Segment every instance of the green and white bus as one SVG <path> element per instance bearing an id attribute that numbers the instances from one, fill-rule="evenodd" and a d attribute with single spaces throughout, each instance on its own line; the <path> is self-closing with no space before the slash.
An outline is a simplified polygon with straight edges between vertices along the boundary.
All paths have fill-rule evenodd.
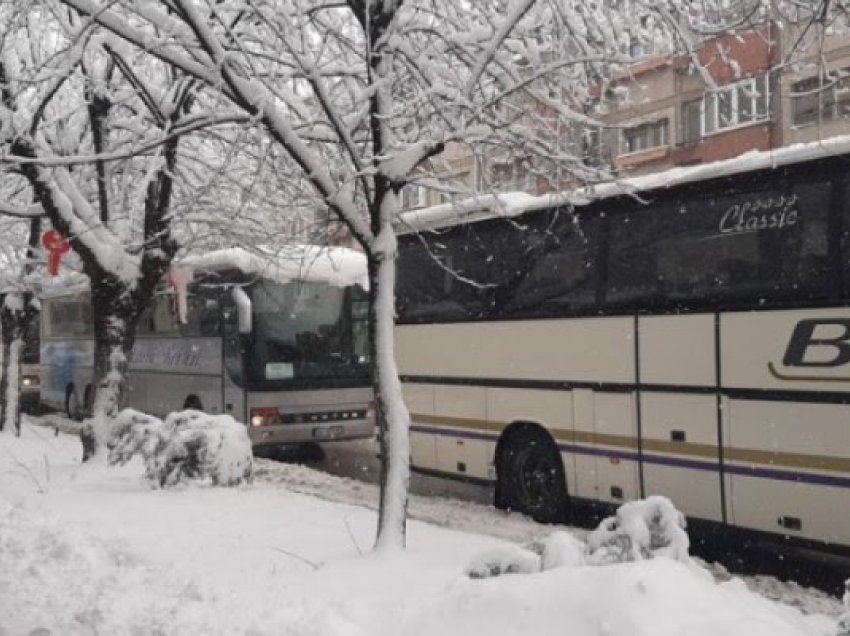
<path id="1" fill-rule="evenodd" d="M 522 511 L 541 521 L 556 521 L 571 503 L 613 504 L 654 494 L 668 495 L 690 519 L 721 530 L 741 529 L 839 551 L 850 546 L 850 516 L 836 513 L 850 508 L 850 154 L 850 141 L 750 154 L 735 160 L 589 188 L 559 199 L 510 196 L 507 204 L 469 205 L 454 213 L 448 205 L 403 217 L 399 269 L 397 349 L 405 396 L 412 414 L 413 468 L 424 472 L 494 485 L 497 505 Z"/>
<path id="2" fill-rule="evenodd" d="M 351 249 L 304 246 L 280 251 L 273 262 L 240 249 L 229 249 L 185 259 L 177 266 L 183 273 L 192 272 L 184 311 L 174 287 L 164 286 L 140 321 L 130 364 L 128 406 L 160 416 L 182 408 L 193 408 L 212 413 L 227 413 L 248 424 L 254 446 L 369 438 L 374 435 L 367 324 L 366 262 L 363 255 Z M 92 402 L 93 342 L 90 298 L 87 291 L 55 292 L 42 299 L 41 394 L 43 404 L 79 417 Z"/>

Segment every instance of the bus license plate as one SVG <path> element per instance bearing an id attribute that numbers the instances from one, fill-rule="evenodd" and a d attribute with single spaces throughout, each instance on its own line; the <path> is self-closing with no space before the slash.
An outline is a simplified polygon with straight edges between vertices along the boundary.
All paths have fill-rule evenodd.
<path id="1" fill-rule="evenodd" d="M 312 429 L 312 434 L 315 439 L 321 439 L 323 440 L 334 439 L 343 435 L 344 431 L 344 427 L 340 425 L 324 427 L 317 427 Z"/>

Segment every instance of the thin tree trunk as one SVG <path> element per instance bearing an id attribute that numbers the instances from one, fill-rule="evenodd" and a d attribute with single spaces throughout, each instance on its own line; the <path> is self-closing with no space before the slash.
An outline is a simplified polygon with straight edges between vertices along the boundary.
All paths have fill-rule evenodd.
<path id="1" fill-rule="evenodd" d="M 9 374 L 9 367 L 8 369 L 10 343 L 6 337 L 7 328 L 2 330 L 2 343 L 0 343 L 0 357 L 2 357 L 2 361 L 0 361 L 0 431 L 5 430 L 7 397 L 8 396 Z"/>
<path id="2" fill-rule="evenodd" d="M 395 238 L 390 227 L 385 227 L 383 235 L 388 243 L 379 257 L 369 256 L 370 296 L 370 316 L 373 380 L 380 432 L 380 446 L 382 457 L 380 477 L 380 503 L 376 550 L 383 550 L 406 547 L 406 520 L 410 474 L 409 463 L 410 446 L 409 437 L 410 414 L 404 402 L 395 358 L 393 332 L 395 311 Z"/>
<path id="3" fill-rule="evenodd" d="M 27 324 L 33 314 L 27 310 L 29 295 L 11 291 L 5 297 L 0 308 L 0 325 L 2 329 L 2 378 L 0 378 L 0 429 L 14 430 L 20 437 L 20 395 L 21 355 L 23 348 L 23 339 Z"/>
<path id="4" fill-rule="evenodd" d="M 5 400 L 3 401 L 2 416 L 4 423 L 4 427 L 10 430 L 14 429 L 16 435 L 20 437 L 21 431 L 20 388 L 21 367 L 20 360 L 23 347 L 23 337 L 15 337 L 7 348 L 4 344 L 4 356 L 6 371 L 3 375 L 4 392 Z"/>

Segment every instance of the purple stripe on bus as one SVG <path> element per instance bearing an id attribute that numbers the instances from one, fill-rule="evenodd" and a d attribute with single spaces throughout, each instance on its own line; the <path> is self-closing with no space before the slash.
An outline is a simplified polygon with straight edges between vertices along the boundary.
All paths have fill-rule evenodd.
<path id="1" fill-rule="evenodd" d="M 723 471 L 728 474 L 801 483 L 850 488 L 850 477 L 834 476 L 799 472 L 774 468 L 768 468 L 757 466 L 744 466 L 726 463 Z M 671 466 L 719 473 L 719 463 L 668 456 L 644 454 L 643 461 L 648 464 Z M 558 448 L 563 452 L 592 456 L 613 458 L 631 461 L 639 461 L 639 456 L 637 452 L 590 447 L 563 443 L 558 443 Z M 430 427 L 412 426 L 411 431 L 457 438 L 493 441 L 497 441 L 499 435 L 493 434 L 442 429 Z"/>

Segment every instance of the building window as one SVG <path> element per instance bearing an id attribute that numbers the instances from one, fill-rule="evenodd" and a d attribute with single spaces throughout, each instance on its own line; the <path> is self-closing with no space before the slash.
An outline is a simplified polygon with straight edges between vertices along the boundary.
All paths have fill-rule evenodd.
<path id="1" fill-rule="evenodd" d="M 662 119 L 656 121 L 642 124 L 624 129 L 623 132 L 623 149 L 624 154 L 637 152 L 653 148 L 665 146 L 668 144 L 668 119 Z"/>
<path id="2" fill-rule="evenodd" d="M 850 69 L 845 69 L 823 77 L 812 77 L 792 84 L 792 108 L 794 125 L 803 125 L 819 121 L 827 121 L 843 117 L 850 116 Z"/>
<path id="3" fill-rule="evenodd" d="M 761 75 L 727 86 L 705 95 L 703 101 L 703 135 L 767 119 L 769 115 L 769 91 L 767 75 Z"/>
<path id="4" fill-rule="evenodd" d="M 698 142 L 702 136 L 702 123 L 703 115 L 702 111 L 703 103 L 703 99 L 702 98 L 682 104 L 682 133 L 681 138 L 683 143 L 688 144 Z"/>
<path id="5" fill-rule="evenodd" d="M 536 178 L 527 161 L 521 158 L 498 158 L 491 163 L 489 173 L 489 189 L 500 192 L 517 191 L 533 191 L 535 186 Z"/>
<path id="6" fill-rule="evenodd" d="M 427 188 L 421 185 L 410 183 L 402 190 L 402 208 L 407 209 L 422 208 L 427 206 L 428 202 L 428 192 Z"/>

